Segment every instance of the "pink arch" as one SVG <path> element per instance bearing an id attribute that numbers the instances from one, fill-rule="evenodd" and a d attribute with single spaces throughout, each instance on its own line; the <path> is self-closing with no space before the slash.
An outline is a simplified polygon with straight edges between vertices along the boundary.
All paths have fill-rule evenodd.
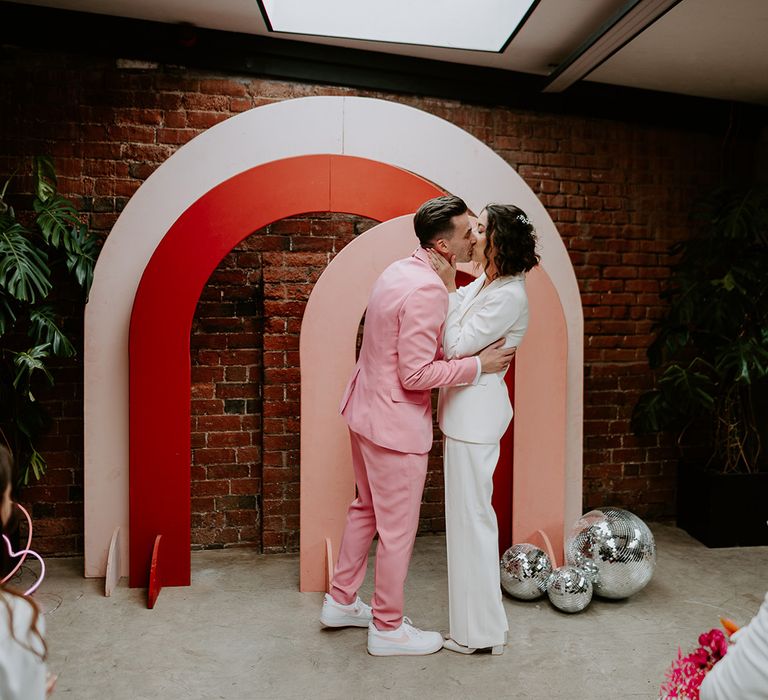
<path id="1" fill-rule="evenodd" d="M 250 233 L 281 218 L 312 211 L 347 212 L 383 221 L 415 210 L 422 201 L 441 193 L 434 185 L 413 174 L 386 164 L 350 156 L 318 155 L 284 159 L 260 165 L 221 183 L 196 201 L 176 221 L 158 245 L 143 274 L 134 300 L 129 333 L 129 449 L 130 586 L 146 586 L 155 537 L 161 535 L 161 585 L 188 585 L 190 581 L 190 332 L 196 305 L 206 281 L 224 256 Z"/>

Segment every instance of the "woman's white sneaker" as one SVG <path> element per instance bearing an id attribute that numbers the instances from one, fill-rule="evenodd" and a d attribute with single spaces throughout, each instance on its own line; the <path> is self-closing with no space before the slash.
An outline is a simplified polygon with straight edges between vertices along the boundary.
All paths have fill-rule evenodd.
<path id="1" fill-rule="evenodd" d="M 320 617 L 321 624 L 327 627 L 346 627 L 350 626 L 359 627 L 368 627 L 372 619 L 372 611 L 371 607 L 367 605 L 358 597 L 352 604 L 346 605 L 340 604 L 333 599 L 330 594 L 326 593 L 324 599 Z"/>
<path id="2" fill-rule="evenodd" d="M 431 631 L 423 631 L 413 627 L 409 618 L 404 617 L 401 626 L 394 630 L 379 631 L 372 622 L 368 627 L 368 640 L 367 649 L 369 654 L 376 656 L 411 655 L 428 655 L 439 651 L 443 646 L 444 639 L 440 633 Z"/>

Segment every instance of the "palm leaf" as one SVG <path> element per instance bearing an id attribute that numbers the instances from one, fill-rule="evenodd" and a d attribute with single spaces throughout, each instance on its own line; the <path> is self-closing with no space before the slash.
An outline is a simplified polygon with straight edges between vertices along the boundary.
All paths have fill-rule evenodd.
<path id="1" fill-rule="evenodd" d="M 46 253 L 35 246 L 28 237 L 28 233 L 19 223 L 15 223 L 7 229 L 0 231 L 0 287 L 17 300 L 33 303 L 38 296 L 44 298 L 51 289 L 50 271 L 46 263 L 47 259 Z"/>

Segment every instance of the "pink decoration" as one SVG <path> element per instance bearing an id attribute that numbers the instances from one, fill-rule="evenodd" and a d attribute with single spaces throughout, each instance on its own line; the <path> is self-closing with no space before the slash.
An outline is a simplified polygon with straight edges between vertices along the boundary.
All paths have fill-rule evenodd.
<path id="1" fill-rule="evenodd" d="M 28 555 L 30 555 L 38 560 L 41 565 L 41 571 L 39 576 L 35 583 L 23 595 L 31 595 L 41 584 L 45 575 L 46 568 L 42 557 L 37 553 L 29 548 L 32 538 L 32 534 L 33 528 L 31 518 L 27 510 L 17 502 L 15 505 L 24 515 L 28 524 L 28 540 L 25 548 L 16 552 L 13 551 L 11 543 L 7 536 L 2 536 L 9 553 L 12 558 L 21 557 L 15 567 L 0 581 L 0 585 L 6 583 L 20 568 Z"/>
<path id="2" fill-rule="evenodd" d="M 716 628 L 700 635 L 698 641 L 700 646 L 688 655 L 684 656 L 679 648 L 678 655 L 666 674 L 667 681 L 661 686 L 661 697 L 665 700 L 675 698 L 690 700 L 699 700 L 699 689 L 704 678 L 709 671 L 727 653 L 728 643 L 725 636 L 721 630 Z"/>
<path id="3" fill-rule="evenodd" d="M 6 535 L 2 535 L 11 558 L 22 557 L 12 571 L 3 578 L 0 584 L 6 583 L 20 568 L 28 555 L 30 555 L 38 560 L 41 566 L 41 572 L 35 583 L 23 594 L 29 596 L 38 589 L 44 578 L 46 568 L 42 557 L 37 553 L 28 547 L 31 543 L 33 530 L 31 518 L 27 510 L 16 502 L 16 507 L 21 510 L 26 518 L 28 525 L 28 539 L 26 547 L 18 552 L 14 552 L 10 541 Z"/>

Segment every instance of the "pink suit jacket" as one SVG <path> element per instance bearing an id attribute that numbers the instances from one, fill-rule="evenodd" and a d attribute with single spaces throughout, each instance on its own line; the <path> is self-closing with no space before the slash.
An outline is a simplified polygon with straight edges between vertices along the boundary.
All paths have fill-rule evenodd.
<path id="1" fill-rule="evenodd" d="M 341 402 L 341 411 L 350 429 L 383 447 L 401 452 L 423 454 L 430 450 L 433 435 L 430 390 L 435 387 L 473 384 L 479 372 L 479 361 L 475 356 L 447 361 L 443 359 L 442 344 L 443 329 L 448 309 L 448 294 L 444 284 L 429 263 L 426 251 L 419 247 L 410 257 L 397 261 L 384 270 L 374 285 L 366 311 L 363 340 L 358 361 Z"/>

